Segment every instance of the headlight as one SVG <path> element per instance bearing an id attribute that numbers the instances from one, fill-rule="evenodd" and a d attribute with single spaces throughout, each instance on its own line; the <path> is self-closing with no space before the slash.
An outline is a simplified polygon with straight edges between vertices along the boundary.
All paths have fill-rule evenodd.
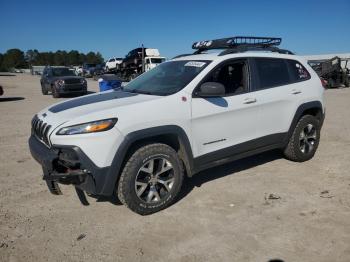
<path id="1" fill-rule="evenodd" d="M 87 83 L 85 79 L 83 78 L 81 79 L 80 80 L 81 85 L 82 84 L 86 84 Z"/>
<path id="2" fill-rule="evenodd" d="M 66 127 L 61 128 L 56 134 L 59 135 L 66 135 L 81 134 L 99 132 L 105 131 L 109 130 L 114 127 L 118 119 L 116 118 L 111 118 L 113 119 L 108 119 L 100 120 L 92 122 Z"/>
<path id="3" fill-rule="evenodd" d="M 65 81 L 62 79 L 58 80 L 57 79 L 55 83 L 57 84 L 55 85 L 62 86 L 65 84 Z"/>

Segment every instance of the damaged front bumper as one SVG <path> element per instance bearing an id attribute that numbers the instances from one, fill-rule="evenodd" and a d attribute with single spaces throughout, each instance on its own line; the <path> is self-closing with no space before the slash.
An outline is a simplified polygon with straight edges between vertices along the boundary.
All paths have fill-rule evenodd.
<path id="1" fill-rule="evenodd" d="M 105 195 L 103 191 L 106 180 L 106 175 L 109 168 L 102 168 L 96 167 L 92 161 L 86 156 L 80 148 L 75 146 L 55 145 L 49 148 L 41 142 L 33 135 L 28 139 L 30 151 L 34 159 L 41 164 L 43 172 L 43 178 L 46 182 L 51 193 L 58 195 L 62 194 L 58 184 L 74 185 L 79 197 L 84 205 L 84 199 L 81 199 L 85 192 L 95 195 Z"/>

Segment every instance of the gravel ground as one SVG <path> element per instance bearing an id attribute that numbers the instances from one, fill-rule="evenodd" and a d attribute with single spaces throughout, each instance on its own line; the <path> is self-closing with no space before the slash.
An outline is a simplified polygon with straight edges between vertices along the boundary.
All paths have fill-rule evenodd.
<path id="1" fill-rule="evenodd" d="M 33 115 L 44 107 L 67 98 L 57 99 L 40 94 L 39 77 L 20 74 L 16 76 L 0 76 L 0 83 L 4 88 L 5 93 L 0 102 L 0 261 L 269 261 L 275 259 L 286 261 L 350 261 L 350 119 L 349 115 L 350 89 L 326 90 L 327 114 L 318 151 L 313 159 L 304 163 L 293 163 L 282 158 L 279 152 L 269 152 L 205 171 L 187 180 L 180 200 L 168 209 L 153 215 L 142 217 L 108 199 L 99 200 L 89 197 L 90 206 L 81 206 L 72 187 L 62 186 L 63 196 L 55 196 L 50 194 L 41 178 L 41 168 L 30 156 L 27 141 L 30 134 L 30 121 Z M 89 79 L 88 86 L 91 91 L 97 91 L 97 83 Z"/>

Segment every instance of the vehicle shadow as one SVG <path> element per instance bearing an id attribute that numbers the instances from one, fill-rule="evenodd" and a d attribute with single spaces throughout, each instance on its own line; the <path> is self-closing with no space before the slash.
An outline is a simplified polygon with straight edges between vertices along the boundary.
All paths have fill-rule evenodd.
<path id="1" fill-rule="evenodd" d="M 245 170 L 279 159 L 283 157 L 280 150 L 273 150 L 253 156 L 238 160 L 219 166 L 208 169 L 197 174 L 191 177 L 185 177 L 183 183 L 182 189 L 175 203 L 179 202 L 189 194 L 195 187 L 199 187 L 204 184 L 211 181 L 222 178 L 229 175 L 233 175 L 238 172 Z M 102 196 L 89 195 L 90 197 L 95 198 L 97 202 L 109 202 L 115 205 L 122 205 L 117 196 L 114 194 L 111 196 Z"/>
<path id="2" fill-rule="evenodd" d="M 0 102 L 7 102 L 16 101 L 23 100 L 26 98 L 22 97 L 2 97 L 4 98 L 0 98 Z"/>
<path id="3" fill-rule="evenodd" d="M 211 181 L 222 178 L 229 175 L 233 175 L 238 172 L 252 168 L 282 158 L 283 156 L 280 150 L 274 150 L 270 151 L 256 155 L 231 162 L 226 164 L 211 168 L 198 173 L 191 177 L 185 177 L 183 184 L 182 190 L 176 202 L 180 201 L 188 195 L 195 187 L 199 187 L 204 184 Z"/>
<path id="4" fill-rule="evenodd" d="M 0 76 L 8 77 L 8 76 L 12 77 L 13 76 L 17 76 L 15 74 L 5 73 L 0 73 Z"/>

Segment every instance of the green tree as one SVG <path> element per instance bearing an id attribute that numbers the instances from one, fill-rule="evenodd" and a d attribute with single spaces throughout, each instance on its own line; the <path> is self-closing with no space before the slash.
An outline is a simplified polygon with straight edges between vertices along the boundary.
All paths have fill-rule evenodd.
<path id="1" fill-rule="evenodd" d="M 59 50 L 54 53 L 54 65 L 61 66 L 68 65 L 68 62 L 67 53 L 68 52 Z"/>
<path id="2" fill-rule="evenodd" d="M 33 50 L 31 49 L 27 51 L 25 55 L 25 58 L 29 66 L 35 65 L 39 54 L 38 50 L 34 49 L 36 50 Z"/>
<path id="3" fill-rule="evenodd" d="M 68 54 L 68 64 L 71 65 L 79 65 L 79 60 L 80 56 L 79 52 L 75 50 L 71 50 Z"/>
<path id="4" fill-rule="evenodd" d="M 0 53 L 0 71 L 4 71 L 4 68 L 2 67 L 3 59 L 4 55 Z"/>
<path id="5" fill-rule="evenodd" d="M 101 53 L 99 52 L 97 52 L 96 55 L 96 59 L 97 63 L 101 64 L 102 63 L 104 62 L 104 59 Z"/>
<path id="6" fill-rule="evenodd" d="M 2 65 L 4 68 L 5 69 L 9 70 L 11 68 L 22 68 L 27 67 L 27 65 L 24 54 L 25 53 L 18 49 L 9 49 L 4 55 Z"/>

